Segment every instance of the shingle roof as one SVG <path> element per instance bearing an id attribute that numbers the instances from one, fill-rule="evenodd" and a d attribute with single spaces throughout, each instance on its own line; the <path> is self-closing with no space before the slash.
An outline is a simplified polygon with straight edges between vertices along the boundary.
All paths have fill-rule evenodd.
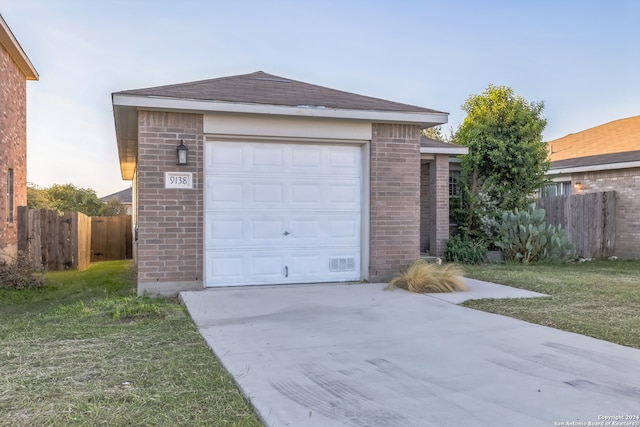
<path id="1" fill-rule="evenodd" d="M 132 204 L 132 188 L 130 187 L 126 189 L 109 195 L 108 195 L 101 198 L 102 201 L 107 202 L 112 199 L 117 199 L 120 203 L 125 204 Z"/>
<path id="2" fill-rule="evenodd" d="M 118 92 L 115 94 L 140 96 L 212 101 L 235 103 L 276 105 L 300 107 L 305 106 L 335 109 L 410 112 L 433 113 L 442 113 L 435 110 L 332 89 L 265 73 L 259 70 L 253 73 L 185 83 Z"/>
<path id="3" fill-rule="evenodd" d="M 548 142 L 550 149 L 550 159 L 554 168 L 557 161 L 572 159 L 603 156 L 616 153 L 628 153 L 634 151 L 640 151 L 640 115 L 610 122 Z M 615 156 L 608 159 L 624 158 L 622 156 Z M 601 162 L 604 157 L 596 159 Z"/>
<path id="4" fill-rule="evenodd" d="M 550 167 L 551 170 L 557 169 L 574 168 L 588 166 L 592 166 L 636 162 L 640 162 L 640 150 L 620 153 L 615 153 L 567 159 L 551 162 Z"/>

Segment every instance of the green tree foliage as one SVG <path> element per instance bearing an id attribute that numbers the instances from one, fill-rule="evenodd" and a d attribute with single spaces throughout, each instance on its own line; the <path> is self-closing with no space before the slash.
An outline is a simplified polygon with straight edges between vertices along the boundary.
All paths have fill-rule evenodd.
<path id="1" fill-rule="evenodd" d="M 470 96 L 461 108 L 468 113 L 457 134 L 458 143 L 469 148 L 469 154 L 463 157 L 462 163 L 463 177 L 463 217 L 459 219 L 470 233 L 482 236 L 492 224 L 496 225 L 501 213 L 515 208 L 526 209 L 533 195 L 546 181 L 544 174 L 549 168 L 546 145 L 542 140 L 542 134 L 547 122 L 542 116 L 544 103 L 529 102 L 508 87 L 489 85 L 482 94 Z"/>
<path id="2" fill-rule="evenodd" d="M 101 215 L 106 216 L 114 216 L 127 215 L 127 211 L 126 206 L 121 203 L 116 197 L 110 199 L 106 202 L 103 210 Z"/>
<path id="3" fill-rule="evenodd" d="M 67 212 L 74 211 L 83 213 L 89 216 L 96 216 L 101 214 L 105 204 L 98 198 L 94 190 L 87 188 L 79 188 L 71 184 L 65 184 L 63 185 L 55 184 L 47 189 L 41 189 L 36 186 L 29 185 L 27 189 L 27 204 L 30 209 L 54 209 L 63 212 Z"/>
<path id="4" fill-rule="evenodd" d="M 32 183 L 27 183 L 27 205 L 29 209 L 54 209 L 52 204 L 48 197 L 47 193 L 47 189 L 43 189 Z"/>
<path id="5" fill-rule="evenodd" d="M 444 136 L 441 126 L 433 127 L 421 130 L 421 136 L 432 139 L 444 142 L 450 143 L 457 144 L 457 131 L 454 131 L 453 127 L 449 127 L 449 134 Z"/>

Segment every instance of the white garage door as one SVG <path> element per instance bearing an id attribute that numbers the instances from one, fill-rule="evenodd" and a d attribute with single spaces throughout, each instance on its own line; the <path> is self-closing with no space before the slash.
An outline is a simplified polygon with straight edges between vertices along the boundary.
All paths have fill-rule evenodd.
<path id="1" fill-rule="evenodd" d="M 362 169 L 360 147 L 347 145 L 321 145 L 278 143 L 209 141 L 206 145 L 205 236 L 206 286 L 222 286 L 346 281 L 360 279 L 361 218 L 360 214 Z"/>

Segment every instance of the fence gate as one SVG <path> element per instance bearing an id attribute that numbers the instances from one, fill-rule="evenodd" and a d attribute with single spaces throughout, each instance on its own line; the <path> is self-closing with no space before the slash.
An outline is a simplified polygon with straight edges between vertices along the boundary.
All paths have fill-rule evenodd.
<path id="1" fill-rule="evenodd" d="M 576 246 L 577 255 L 586 258 L 603 258 L 615 255 L 616 213 L 616 196 L 614 191 L 590 193 L 575 195 L 550 197 L 538 199 L 536 203 L 537 208 L 543 208 L 546 212 L 546 221 L 557 226 L 561 226 L 566 231 L 568 240 Z"/>
<path id="2" fill-rule="evenodd" d="M 131 215 L 124 215 L 122 216 L 99 216 L 91 217 L 91 262 L 111 260 L 132 259 L 132 240 Z"/>
<path id="3" fill-rule="evenodd" d="M 90 260 L 91 219 L 82 213 L 74 212 L 68 212 L 61 214 L 54 210 L 31 210 L 24 206 L 18 208 L 18 251 L 27 256 L 32 265 L 48 270 L 63 270 L 68 268 L 82 270 L 88 267 Z"/>

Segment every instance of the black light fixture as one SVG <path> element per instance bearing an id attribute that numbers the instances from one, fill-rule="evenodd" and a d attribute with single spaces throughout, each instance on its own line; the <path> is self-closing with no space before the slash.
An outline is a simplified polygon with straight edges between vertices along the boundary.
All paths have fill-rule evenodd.
<path id="1" fill-rule="evenodd" d="M 187 160 L 187 156 L 188 148 L 184 145 L 184 141 L 182 139 L 181 142 L 176 148 L 177 152 L 177 165 L 186 165 L 188 164 Z"/>

